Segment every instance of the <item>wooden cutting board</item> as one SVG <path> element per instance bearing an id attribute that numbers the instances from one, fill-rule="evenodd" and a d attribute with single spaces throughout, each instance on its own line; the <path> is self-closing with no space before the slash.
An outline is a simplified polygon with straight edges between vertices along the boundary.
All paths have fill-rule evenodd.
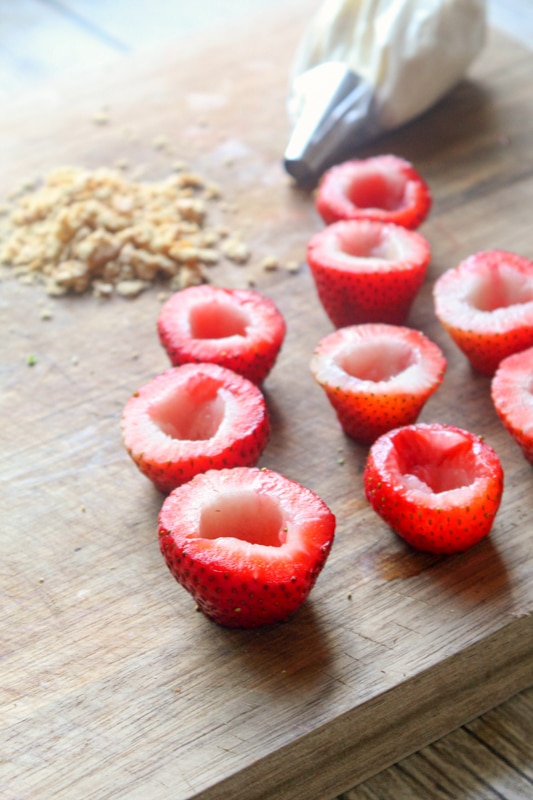
<path id="1" fill-rule="evenodd" d="M 440 344 L 449 360 L 445 381 L 420 418 L 459 425 L 483 434 L 500 455 L 507 475 L 503 501 L 491 537 L 463 556 L 437 559 L 410 551 L 367 507 L 361 485 L 366 450 L 345 438 L 307 366 L 313 346 L 331 327 L 317 300 L 304 259 L 306 241 L 321 226 L 309 193 L 294 188 L 280 165 L 289 130 L 285 109 L 289 63 L 313 4 L 299 0 L 247 27 L 233 29 L 162 52 L 147 52 L 113 68 L 38 90 L 3 107 L 0 137 L 2 196 L 27 179 L 61 165 L 112 166 L 123 157 L 150 178 L 164 177 L 179 158 L 223 188 L 222 216 L 249 244 L 254 255 L 248 266 L 220 265 L 212 271 L 212 282 L 240 287 L 250 280 L 277 302 L 288 323 L 288 339 L 265 387 L 274 433 L 261 462 L 312 488 L 330 505 L 338 520 L 335 548 L 309 600 L 286 625 L 254 632 L 226 630 L 207 621 L 169 574 L 157 547 L 156 522 L 162 498 L 129 462 L 119 437 L 119 413 L 132 391 L 169 365 L 154 333 L 161 288 L 154 288 L 137 299 L 47 298 L 40 286 L 24 286 L 9 275 L 0 282 L 2 494 L 0 792 L 4 798 L 113 800 L 330 798 L 533 683 L 532 470 L 498 421 L 490 401 L 490 381 L 474 373 L 435 321 L 430 294 L 435 277 L 474 251 L 499 247 L 533 257 L 530 214 L 533 204 L 532 53 L 495 32 L 465 81 L 425 116 L 363 152 L 394 152 L 413 161 L 432 186 L 435 207 L 421 231 L 431 242 L 433 257 L 429 276 L 408 320 Z M 261 259 L 274 254 L 283 267 L 273 273 L 261 270 Z M 110 123 L 96 127 L 92 116 L 105 106 Z M 173 152 L 153 147 L 159 136 L 168 136 Z M 299 274 L 291 274 L 282 265 L 299 262 Z"/>

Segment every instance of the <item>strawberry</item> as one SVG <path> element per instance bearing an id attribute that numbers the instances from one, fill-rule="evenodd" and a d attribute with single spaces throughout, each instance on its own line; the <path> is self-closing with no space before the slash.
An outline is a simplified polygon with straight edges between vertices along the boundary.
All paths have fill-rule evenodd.
<path id="1" fill-rule="evenodd" d="M 438 279 L 434 287 L 435 312 L 442 325 L 476 370 L 488 376 L 492 376 L 501 360 L 507 356 L 533 345 L 533 261 L 507 251 L 494 250 L 478 252 L 445 273 Z"/>
<path id="2" fill-rule="evenodd" d="M 366 496 L 372 507 L 393 530 L 415 548 L 434 553 L 450 554 L 466 550 L 489 534 L 502 497 L 504 474 L 498 455 L 488 444 L 472 433 L 453 426 L 421 423 L 398 428 L 383 435 L 371 446 L 364 471 L 364 483 Z"/>
<path id="3" fill-rule="evenodd" d="M 171 368 L 136 391 L 126 404 L 122 414 L 121 423 L 123 442 L 129 454 L 142 473 L 148 477 L 161 492 L 168 492 L 206 470 L 237 466 L 251 466 L 256 464 L 268 440 L 270 427 L 265 401 L 259 388 L 246 379 L 229 370 L 214 364 L 186 364 L 179 367 Z"/>
<path id="4" fill-rule="evenodd" d="M 313 236 L 307 245 L 307 258 L 320 300 L 333 324 L 338 327 L 369 322 L 382 322 L 403 325 L 412 303 L 424 280 L 430 259 L 429 243 L 418 233 L 393 224 L 370 220 L 349 220 L 332 224 Z"/>
<path id="5" fill-rule="evenodd" d="M 382 155 L 364 159 L 348 161 L 333 167 L 324 174 L 319 184 L 316 195 L 316 209 L 326 224 L 348 219 L 372 219 L 384 222 L 391 222 L 410 229 L 415 229 L 422 223 L 428 214 L 432 204 L 432 198 L 428 185 L 408 161 L 393 155 Z"/>
<path id="6" fill-rule="evenodd" d="M 520 447 L 526 460 L 533 464 L 533 346 L 523 351 L 511 355 L 501 361 L 491 382 L 491 394 L 495 409 L 504 426 Z"/>
<path id="7" fill-rule="evenodd" d="M 209 285 L 201 285 L 186 288 L 172 295 L 162 307 L 157 322 L 159 338 L 174 366 L 189 362 L 200 363 L 215 363 L 239 373 L 257 385 L 262 383 L 273 366 L 283 343 L 286 330 L 284 318 L 272 300 L 253 290 L 220 288 Z"/>
<path id="8" fill-rule="evenodd" d="M 161 551 L 171 572 L 179 583 L 193 596 L 200 610 L 208 617 L 224 626 L 248 628 L 285 621 L 306 599 L 325 563 L 334 539 L 335 516 L 316 494 L 282 475 L 270 470 L 244 467 L 230 470 L 208 471 L 173 491 L 164 501 L 159 518 L 159 537 Z"/>
<path id="9" fill-rule="evenodd" d="M 316 380 L 324 389 L 345 433 L 362 443 L 370 444 L 379 436 L 392 428 L 413 423 L 428 399 L 441 384 L 446 367 L 446 362 L 441 350 L 422 333 L 408 328 L 375 323 L 338 329 L 320 340 L 311 359 L 311 371 Z"/>

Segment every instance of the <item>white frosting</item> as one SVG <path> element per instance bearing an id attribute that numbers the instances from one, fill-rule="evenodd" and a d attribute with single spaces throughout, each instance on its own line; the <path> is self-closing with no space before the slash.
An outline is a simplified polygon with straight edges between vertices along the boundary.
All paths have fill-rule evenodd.
<path id="1" fill-rule="evenodd" d="M 290 106 L 300 108 L 304 98 L 293 95 L 313 90 L 311 83 L 297 81 L 298 77 L 313 67 L 328 61 L 343 62 L 369 82 L 374 91 L 374 127 L 383 130 L 392 129 L 410 120 L 430 107 L 459 81 L 484 44 L 486 27 L 485 0 L 325 0 L 305 32 L 295 56 L 292 72 L 292 96 Z"/>

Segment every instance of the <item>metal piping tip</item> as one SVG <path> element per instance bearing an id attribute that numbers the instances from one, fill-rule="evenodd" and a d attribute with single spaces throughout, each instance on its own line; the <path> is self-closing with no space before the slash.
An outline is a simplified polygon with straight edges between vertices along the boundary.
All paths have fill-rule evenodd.
<path id="1" fill-rule="evenodd" d="M 315 67 L 302 74 L 295 82 L 295 95 L 300 98 L 299 114 L 284 155 L 284 168 L 300 184 L 308 184 L 317 180 L 321 173 L 335 162 L 351 143 L 352 147 L 364 139 L 364 129 L 367 124 L 373 96 L 371 85 L 341 62 L 326 62 Z"/>

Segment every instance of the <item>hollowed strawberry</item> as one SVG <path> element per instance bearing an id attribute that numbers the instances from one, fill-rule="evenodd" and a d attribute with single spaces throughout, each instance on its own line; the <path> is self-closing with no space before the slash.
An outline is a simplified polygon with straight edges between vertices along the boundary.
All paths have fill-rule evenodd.
<path id="1" fill-rule="evenodd" d="M 430 259 L 430 249 L 426 240 L 419 234 L 397 225 L 369 220 L 350 220 L 332 224 L 312 237 L 307 246 L 307 258 L 319 297 L 326 312 L 335 326 L 340 327 L 369 322 L 383 322 L 393 324 L 404 324 L 412 303 L 424 280 Z"/>
<path id="2" fill-rule="evenodd" d="M 417 418 L 425 403 L 441 384 L 446 367 L 444 356 L 438 347 L 419 331 L 401 327 L 382 324 L 368 324 L 340 329 L 323 338 L 316 347 L 311 362 L 311 370 L 315 378 L 325 391 L 345 433 L 360 442 L 370 444 L 379 436 L 392 428 L 413 423 Z"/>
<path id="3" fill-rule="evenodd" d="M 435 312 L 442 325 L 476 370 L 488 376 L 493 375 L 500 361 L 507 356 L 533 345 L 533 261 L 506 251 L 494 250 L 476 253 L 454 268 L 447 271 L 439 278 L 434 287 Z"/>
<path id="4" fill-rule="evenodd" d="M 365 494 L 373 508 L 393 530 L 415 548 L 435 553 L 449 554 L 463 551 L 471 547 L 489 534 L 501 501 L 503 489 L 503 470 L 497 454 L 486 442 L 470 432 L 451 426 L 436 423 L 414 425 L 400 428 L 383 435 L 371 446 L 364 473 Z"/>
<path id="5" fill-rule="evenodd" d="M 533 464 L 533 347 L 509 356 L 501 361 L 492 380 L 491 387 L 491 395 L 496 411 L 504 426 L 520 447 L 526 460 Z"/>
<path id="6" fill-rule="evenodd" d="M 274 365 L 285 336 L 286 326 L 282 315 L 272 300 L 253 290 L 226 289 L 209 285 L 200 285 L 186 288 L 172 295 L 161 308 L 157 323 L 159 338 L 174 366 L 189 362 L 200 363 L 215 363 L 239 373 L 257 385 L 262 383 Z"/>
<path id="7" fill-rule="evenodd" d="M 122 413 L 121 426 L 124 444 L 129 454 L 142 473 L 150 479 L 161 492 L 168 492 L 203 471 L 236 466 L 252 466 L 257 463 L 268 440 L 270 428 L 268 415 L 263 395 L 254 384 L 233 372 L 214 364 L 187 364 L 168 370 L 142 387 L 129 399 Z"/>
<path id="8" fill-rule="evenodd" d="M 348 161 L 333 167 L 324 174 L 319 184 L 316 199 L 316 208 L 326 224 L 348 219 L 370 219 L 397 224 L 410 229 L 415 229 L 424 221 L 431 207 L 432 200 L 429 188 L 423 179 L 408 161 L 393 155 L 383 155 L 364 159 Z"/>
<path id="9" fill-rule="evenodd" d="M 322 500 L 309 490 L 279 474 L 268 470 L 238 468 L 231 470 L 209 471 L 172 492 L 164 502 L 159 518 L 160 549 L 170 570 L 176 579 L 195 599 L 200 610 L 208 617 L 225 626 L 249 628 L 285 621 L 306 599 L 325 563 L 334 539 L 335 517 Z"/>

